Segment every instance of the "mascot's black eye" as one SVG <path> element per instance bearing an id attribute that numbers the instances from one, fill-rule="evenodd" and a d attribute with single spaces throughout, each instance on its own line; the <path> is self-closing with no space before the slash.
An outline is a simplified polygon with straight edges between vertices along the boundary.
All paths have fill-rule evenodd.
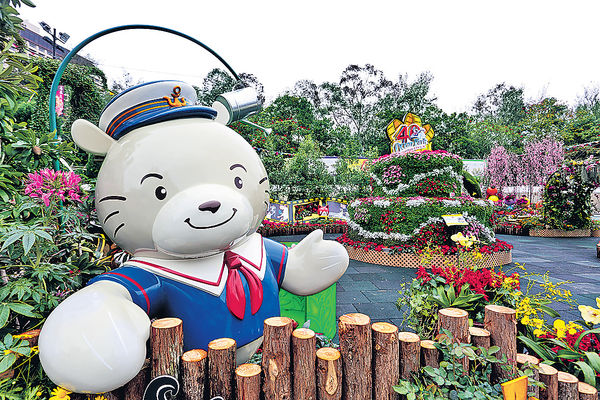
<path id="1" fill-rule="evenodd" d="M 241 189 L 243 186 L 243 182 L 241 178 L 240 177 L 236 177 L 234 180 L 235 186 L 239 189 Z"/>
<path id="2" fill-rule="evenodd" d="M 158 186 L 155 191 L 155 195 L 157 199 L 162 200 L 166 198 L 167 194 L 167 189 L 162 186 Z"/>

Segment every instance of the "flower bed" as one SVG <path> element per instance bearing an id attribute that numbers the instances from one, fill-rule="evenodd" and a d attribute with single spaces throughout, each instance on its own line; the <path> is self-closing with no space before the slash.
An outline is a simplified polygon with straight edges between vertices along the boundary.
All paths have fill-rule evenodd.
<path id="1" fill-rule="evenodd" d="M 506 242 L 497 239 L 492 245 L 484 245 L 472 251 L 464 253 L 464 247 L 443 245 L 439 247 L 437 253 L 429 256 L 422 251 L 417 244 L 405 244 L 386 246 L 372 242 L 363 242 L 353 240 L 345 233 L 336 239 L 336 240 L 345 246 L 351 259 L 369 263 L 391 266 L 410 268 L 417 268 L 426 263 L 430 265 L 446 265 L 450 263 L 457 263 L 466 257 L 477 258 L 478 265 L 485 267 L 495 267 L 511 263 L 512 259 L 511 250 L 513 246 Z M 424 257 L 430 257 L 426 262 Z"/>
<path id="2" fill-rule="evenodd" d="M 535 237 L 589 237 L 591 233 L 589 228 L 585 228 L 583 229 L 566 230 L 560 229 L 530 229 L 529 235 Z"/>
<path id="3" fill-rule="evenodd" d="M 345 233 L 347 229 L 347 223 L 343 220 L 315 220 L 315 222 L 305 223 L 297 223 L 291 224 L 266 220 L 264 220 L 262 225 L 258 230 L 259 233 L 265 237 L 277 236 L 300 235 L 307 234 L 317 229 L 321 229 L 325 233 Z"/>

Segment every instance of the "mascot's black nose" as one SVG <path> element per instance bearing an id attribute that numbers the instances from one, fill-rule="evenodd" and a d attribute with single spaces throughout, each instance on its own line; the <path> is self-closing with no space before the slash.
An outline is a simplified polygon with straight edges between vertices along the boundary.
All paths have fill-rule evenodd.
<path id="1" fill-rule="evenodd" d="M 197 208 L 201 211 L 209 211 L 213 214 L 217 212 L 221 205 L 220 201 L 212 200 L 203 203 Z"/>

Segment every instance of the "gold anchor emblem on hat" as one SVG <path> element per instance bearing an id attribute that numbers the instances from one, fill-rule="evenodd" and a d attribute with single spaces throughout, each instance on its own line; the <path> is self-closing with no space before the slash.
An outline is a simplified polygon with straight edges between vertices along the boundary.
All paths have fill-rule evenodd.
<path id="1" fill-rule="evenodd" d="M 178 85 L 173 88 L 173 92 L 170 97 L 168 96 L 164 96 L 163 99 L 165 99 L 170 107 L 179 107 L 187 105 L 185 98 L 183 97 L 180 98 L 181 89 Z"/>

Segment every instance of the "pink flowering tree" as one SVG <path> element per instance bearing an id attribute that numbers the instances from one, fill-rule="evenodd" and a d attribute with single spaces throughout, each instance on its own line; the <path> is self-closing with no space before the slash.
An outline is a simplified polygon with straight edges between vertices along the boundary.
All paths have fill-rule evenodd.
<path id="1" fill-rule="evenodd" d="M 557 170 L 562 164 L 564 157 L 563 148 L 561 143 L 549 138 L 544 139 L 528 143 L 525 147 L 523 155 L 518 155 L 507 151 L 504 147 L 500 146 L 493 148 L 487 160 L 486 176 L 489 186 L 495 186 L 500 190 L 506 186 L 528 186 L 531 194 L 532 187 L 544 185 L 549 176 Z"/>

